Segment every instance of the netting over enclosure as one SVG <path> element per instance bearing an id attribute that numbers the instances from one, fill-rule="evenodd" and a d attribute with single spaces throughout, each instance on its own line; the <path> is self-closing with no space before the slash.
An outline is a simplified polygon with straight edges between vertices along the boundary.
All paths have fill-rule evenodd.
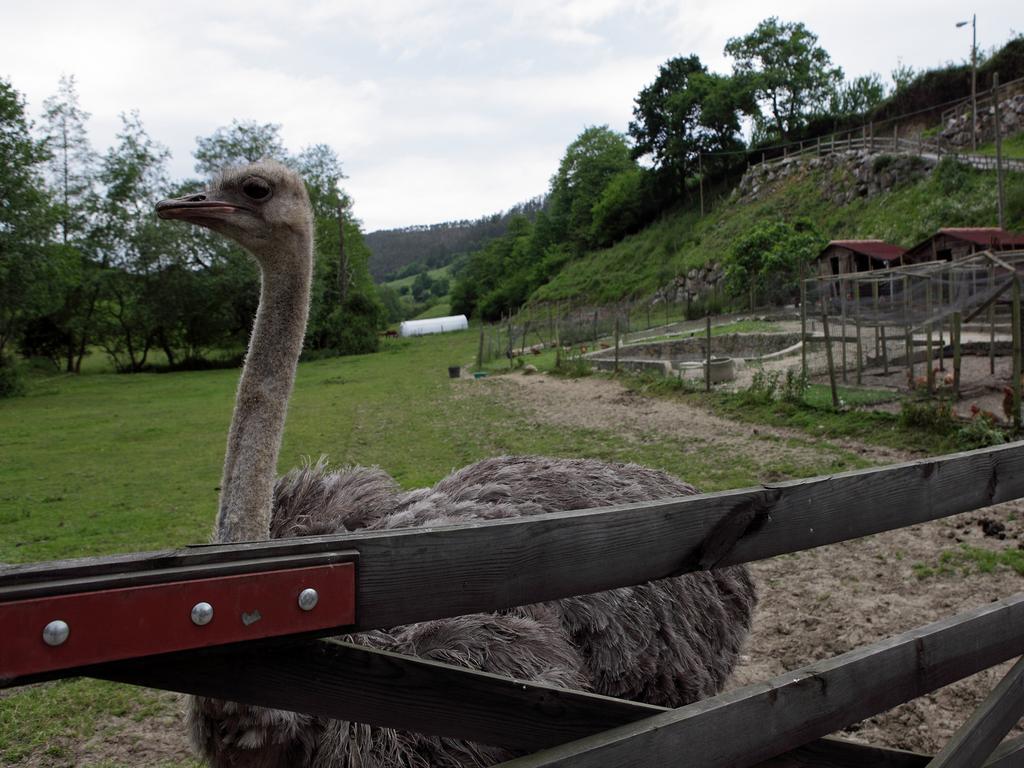
<path id="1" fill-rule="evenodd" d="M 1024 251 L 992 252 L 985 251 L 952 261 L 935 261 L 866 272 L 811 278 L 804 281 L 804 297 L 808 317 L 820 315 L 823 310 L 831 317 L 843 318 L 861 326 L 875 327 L 896 326 L 916 331 L 944 321 L 958 313 L 965 323 L 990 306 L 1009 301 L 1009 289 L 1015 276 L 1024 275 Z"/>

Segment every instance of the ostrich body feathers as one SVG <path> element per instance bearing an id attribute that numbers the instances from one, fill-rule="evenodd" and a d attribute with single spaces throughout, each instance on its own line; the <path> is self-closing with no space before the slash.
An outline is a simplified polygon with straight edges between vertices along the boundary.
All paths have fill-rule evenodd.
<path id="1" fill-rule="evenodd" d="M 718 693 L 732 669 L 749 627 L 756 596 L 748 571 L 738 566 L 487 614 L 442 619 L 343 637 L 354 643 L 504 675 L 672 707 Z M 323 462 L 287 473 L 275 486 L 271 533 L 274 538 L 372 530 L 443 525 L 653 500 L 696 493 L 693 487 L 664 473 L 636 465 L 536 457 L 500 457 L 481 461 L 455 472 L 431 488 L 402 492 L 391 477 L 379 469 L 354 467 L 327 473 Z M 293 765 L 314 768 L 449 768 L 492 765 L 515 756 L 501 748 L 196 697 L 190 711 L 193 741 L 212 764 L 221 768 L 280 768 Z"/>

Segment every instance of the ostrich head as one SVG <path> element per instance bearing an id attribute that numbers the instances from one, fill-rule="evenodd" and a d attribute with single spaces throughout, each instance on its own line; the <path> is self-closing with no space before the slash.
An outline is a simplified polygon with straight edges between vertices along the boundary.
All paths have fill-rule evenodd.
<path id="1" fill-rule="evenodd" d="M 160 202 L 155 208 L 160 218 L 181 220 L 206 227 L 239 243 L 255 257 L 262 272 L 260 302 L 239 386 L 225 458 L 215 539 L 221 543 L 269 538 L 273 483 L 289 399 L 302 346 L 308 312 L 312 272 L 313 215 L 302 177 L 276 161 L 265 160 L 223 172 L 206 191 Z"/>
<path id="2" fill-rule="evenodd" d="M 298 265 L 293 260 L 309 255 L 309 249 L 303 245 L 312 239 L 312 219 L 311 208 L 305 185 L 299 175 L 279 162 L 272 160 L 263 160 L 249 165 L 225 170 L 214 180 L 209 189 L 201 192 L 159 202 L 155 209 L 160 218 L 182 220 L 208 228 L 235 241 L 251 252 L 265 272 L 294 271 Z"/>

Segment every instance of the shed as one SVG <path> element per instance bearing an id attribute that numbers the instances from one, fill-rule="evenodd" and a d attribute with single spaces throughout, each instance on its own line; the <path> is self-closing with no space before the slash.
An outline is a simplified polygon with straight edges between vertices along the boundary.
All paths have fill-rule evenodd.
<path id="1" fill-rule="evenodd" d="M 907 251 L 904 258 L 906 263 L 918 263 L 932 261 L 950 261 L 985 250 L 997 251 L 1012 250 L 1024 248 L 1024 233 L 1012 232 L 995 227 L 975 227 L 973 228 L 942 228 L 930 237 L 915 245 Z"/>
<path id="2" fill-rule="evenodd" d="M 905 248 L 877 239 L 865 240 L 833 240 L 822 249 L 817 258 L 819 275 L 823 277 L 882 269 L 901 265 Z"/>
<path id="3" fill-rule="evenodd" d="M 457 315 L 417 320 L 403 321 L 400 325 L 399 332 L 400 336 L 406 337 L 462 330 L 468 329 L 468 321 L 465 315 Z"/>

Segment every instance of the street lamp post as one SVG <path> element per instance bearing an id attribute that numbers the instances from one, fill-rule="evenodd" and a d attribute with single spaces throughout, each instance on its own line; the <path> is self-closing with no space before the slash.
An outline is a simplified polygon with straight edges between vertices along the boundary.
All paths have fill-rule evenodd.
<path id="1" fill-rule="evenodd" d="M 977 73 L 976 20 L 976 14 L 972 14 L 972 18 L 970 22 L 972 29 L 972 40 L 971 57 L 972 79 L 971 91 L 972 109 L 972 150 L 976 151 L 977 147 L 977 110 L 976 87 Z M 967 25 L 967 21 L 956 22 L 956 27 L 960 28 Z"/>

